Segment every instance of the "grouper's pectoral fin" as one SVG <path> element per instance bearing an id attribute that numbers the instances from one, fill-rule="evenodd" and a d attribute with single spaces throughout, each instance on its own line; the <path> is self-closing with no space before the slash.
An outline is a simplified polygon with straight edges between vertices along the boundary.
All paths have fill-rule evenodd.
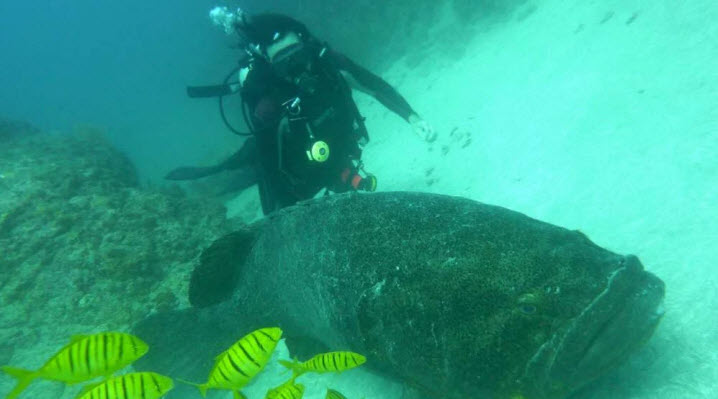
<path id="1" fill-rule="evenodd" d="M 216 240 L 206 249 L 201 254 L 200 263 L 192 272 L 189 289 L 189 300 L 192 305 L 199 308 L 205 307 L 219 303 L 230 298 L 234 290 L 246 259 L 252 248 L 255 236 L 252 229 L 246 228 L 226 235 Z"/>

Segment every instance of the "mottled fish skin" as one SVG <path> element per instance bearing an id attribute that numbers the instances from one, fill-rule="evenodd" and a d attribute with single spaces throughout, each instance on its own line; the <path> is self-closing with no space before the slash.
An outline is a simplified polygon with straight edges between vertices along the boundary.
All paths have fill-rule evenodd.
<path id="1" fill-rule="evenodd" d="M 429 194 L 400 192 L 336 195 L 305 202 L 279 211 L 251 227 L 217 241 L 205 251 L 190 283 L 191 302 L 204 308 L 151 319 L 143 323 L 143 338 L 155 331 L 178 330 L 205 339 L 224 339 L 211 325 L 221 323 L 238 327 L 280 324 L 288 337 L 310 337 L 328 348 L 351 348 L 367 356 L 367 365 L 434 396 L 452 399 L 470 397 L 551 399 L 562 398 L 619 364 L 651 335 L 660 318 L 664 287 L 661 280 L 645 271 L 636 257 L 619 255 L 599 247 L 581 233 L 544 223 L 507 209 L 460 198 Z M 208 320 L 206 328 L 181 321 Z M 160 366 L 159 356 L 147 362 L 147 366 Z"/>

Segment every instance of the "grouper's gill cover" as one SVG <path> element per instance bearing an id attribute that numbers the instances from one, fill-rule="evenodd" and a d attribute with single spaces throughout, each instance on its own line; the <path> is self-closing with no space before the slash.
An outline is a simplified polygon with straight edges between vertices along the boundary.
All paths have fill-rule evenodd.
<path id="1" fill-rule="evenodd" d="M 388 193 L 338 195 L 310 201 L 280 211 L 239 233 L 218 240 L 204 255 L 191 280 L 192 302 L 202 307 L 147 319 L 136 329 L 154 348 L 143 364 L 167 375 L 174 371 L 190 374 L 198 359 L 212 355 L 204 352 L 203 343 L 230 342 L 226 330 L 246 331 L 266 325 L 278 325 L 283 329 L 292 355 L 301 357 L 308 344 L 329 349 L 348 348 L 367 356 L 366 366 L 389 374 L 432 396 L 449 398 L 474 397 L 510 398 L 520 394 L 528 399 L 562 398 L 616 366 L 650 337 L 662 314 L 663 282 L 644 270 L 636 257 L 619 255 L 596 246 L 582 234 L 544 223 L 506 209 L 460 198 L 428 194 L 396 192 Z M 167 331 L 179 332 L 167 340 Z"/>

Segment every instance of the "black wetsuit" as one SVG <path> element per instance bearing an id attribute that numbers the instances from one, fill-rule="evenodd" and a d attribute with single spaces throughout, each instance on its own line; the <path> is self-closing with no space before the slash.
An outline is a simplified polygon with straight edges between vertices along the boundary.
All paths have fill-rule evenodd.
<path id="1" fill-rule="evenodd" d="M 403 118 L 408 119 L 414 112 L 405 99 L 385 81 L 337 52 L 326 50 L 305 76 L 308 80 L 296 84 L 277 76 L 266 62 L 261 60 L 252 63 L 243 85 L 242 95 L 247 106 L 253 127 L 254 137 L 248 139 L 240 153 L 249 154 L 248 148 L 255 147 L 256 161 L 258 168 L 260 194 L 263 210 L 265 214 L 315 196 L 323 187 L 338 192 L 351 189 L 344 175 L 362 155 L 358 142 L 363 137 L 368 138 L 365 126 L 351 95 L 351 90 L 342 73 L 347 74 L 385 106 Z M 313 143 L 319 140 L 326 142 L 330 150 L 330 156 L 324 163 L 310 160 L 307 153 Z M 251 163 L 250 157 L 243 157 L 242 163 Z"/>

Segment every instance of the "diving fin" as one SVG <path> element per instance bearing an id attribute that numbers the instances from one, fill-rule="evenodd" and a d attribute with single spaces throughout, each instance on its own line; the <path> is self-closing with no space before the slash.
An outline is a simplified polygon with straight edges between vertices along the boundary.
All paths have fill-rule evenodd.
<path id="1" fill-rule="evenodd" d="M 259 179 L 257 171 L 253 168 L 245 168 L 229 174 L 227 178 L 222 181 L 224 187 L 220 187 L 215 191 L 216 195 L 220 196 L 228 194 L 241 192 L 257 184 Z"/>
<path id="2" fill-rule="evenodd" d="M 218 166 L 220 165 L 208 167 L 182 167 L 176 168 L 171 171 L 166 175 L 165 174 L 165 179 L 170 180 L 195 180 L 204 177 L 212 175 L 218 173 L 224 169 Z"/>
<path id="3" fill-rule="evenodd" d="M 257 162 L 256 157 L 256 143 L 254 138 L 249 138 L 244 143 L 241 148 L 229 157 L 220 163 L 209 167 L 180 167 L 172 170 L 164 177 L 168 180 L 193 180 L 213 175 L 225 170 L 231 170 L 244 169 L 250 171 L 249 174 L 254 174 L 251 184 L 247 184 L 247 187 L 257 183 L 255 166 Z"/>
<path id="4" fill-rule="evenodd" d="M 219 97 L 236 93 L 239 88 L 239 84 L 223 84 L 219 85 L 199 86 L 187 86 L 187 93 L 190 98 L 206 98 Z"/>

